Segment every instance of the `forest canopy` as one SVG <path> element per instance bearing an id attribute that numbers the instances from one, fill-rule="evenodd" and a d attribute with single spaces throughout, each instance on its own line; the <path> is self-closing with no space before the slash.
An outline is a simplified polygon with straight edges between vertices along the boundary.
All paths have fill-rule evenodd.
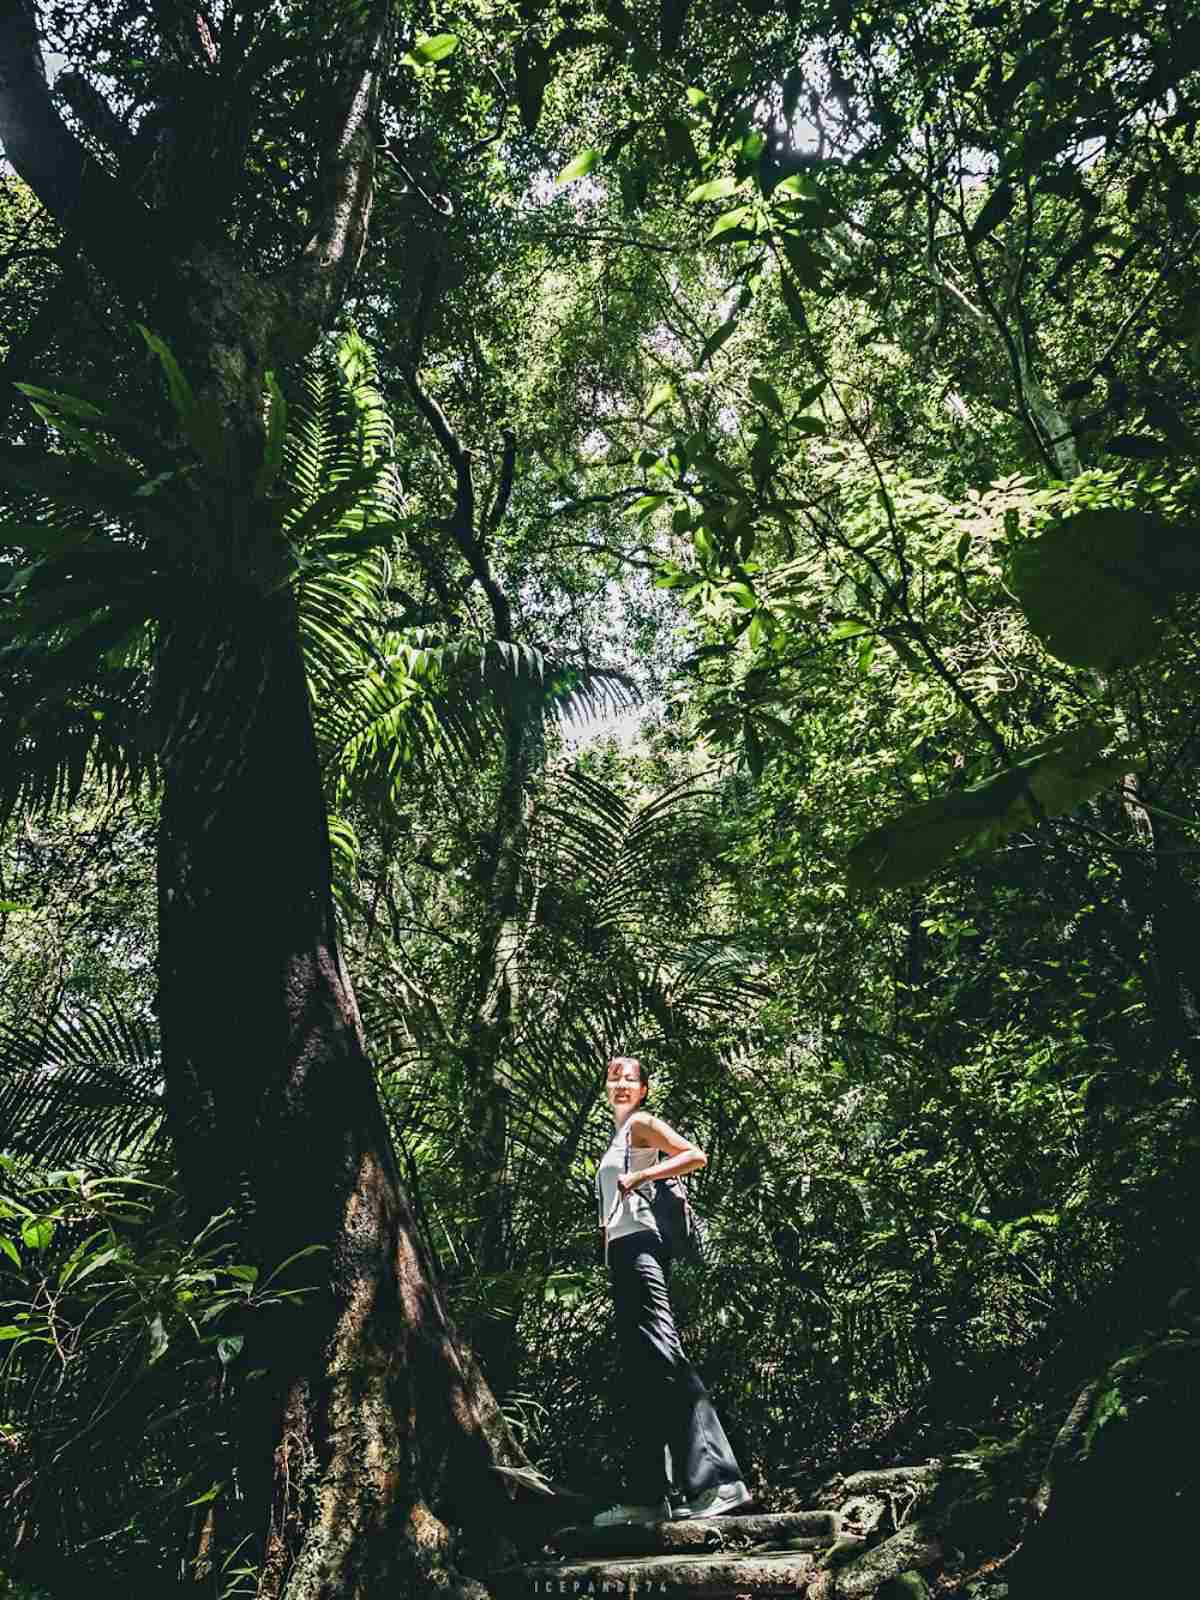
<path id="1" fill-rule="evenodd" d="M 1186 0 L 941 0 L 910 10 L 815 0 L 211 4 L 0 0 L 0 1591 L 25 1600 L 128 1592 L 328 1600 L 437 1592 L 483 1600 L 549 1532 L 531 1483 L 602 1497 L 621 1477 L 613 1344 L 590 1185 L 610 1131 L 603 1072 L 614 1052 L 649 1064 L 654 1108 L 708 1153 L 690 1188 L 709 1230 L 707 1263 L 676 1276 L 681 1325 L 766 1511 L 822 1505 L 849 1471 L 949 1460 L 972 1484 L 933 1497 L 939 1595 L 1169 1593 L 1165 1551 L 1090 1549 L 1092 1523 L 1179 1518 L 1200 1496 L 1185 1436 L 1199 1417 L 1200 773 L 1200 20 Z"/>

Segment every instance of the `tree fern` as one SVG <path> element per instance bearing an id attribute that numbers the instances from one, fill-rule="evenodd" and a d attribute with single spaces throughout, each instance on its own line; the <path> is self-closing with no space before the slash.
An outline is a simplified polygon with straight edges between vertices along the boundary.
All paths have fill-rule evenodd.
<path id="1" fill-rule="evenodd" d="M 250 497 L 227 477 L 228 451 L 162 341 L 145 334 L 164 370 L 186 446 L 166 443 L 142 420 L 75 396 L 22 385 L 27 397 L 66 447 L 61 455 L 14 448 L 0 456 L 0 480 L 22 496 L 22 512 L 0 520 L 0 548 L 14 551 L 0 596 L 0 818 L 19 805 L 56 805 L 74 798 L 89 768 L 116 786 L 154 780 L 157 737 L 148 712 L 155 631 L 179 609 L 196 605 L 196 581 L 294 584 L 318 737 L 332 796 L 340 804 L 357 780 L 392 789 L 413 759 L 448 761 L 475 753 L 494 721 L 496 691 L 505 678 L 524 681 L 548 709 L 631 703 L 633 688 L 621 672 L 587 671 L 528 647 L 436 641 L 394 625 L 389 551 L 420 519 L 401 491 L 394 460 L 394 432 L 366 344 L 351 330 L 300 374 L 298 399 L 290 409 L 271 373 L 264 379 L 265 454 Z"/>

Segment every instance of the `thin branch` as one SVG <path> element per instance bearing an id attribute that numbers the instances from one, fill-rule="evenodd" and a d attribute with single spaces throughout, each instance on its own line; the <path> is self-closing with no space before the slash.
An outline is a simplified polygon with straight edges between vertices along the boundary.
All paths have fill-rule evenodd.
<path id="1" fill-rule="evenodd" d="M 555 541 L 553 548 L 560 550 L 580 549 L 590 553 L 609 556 L 614 560 L 625 565 L 657 573 L 660 567 L 659 562 L 642 558 L 600 542 L 581 540 Z"/>
<path id="2" fill-rule="evenodd" d="M 1138 316 L 1142 313 L 1153 296 L 1168 280 L 1167 275 L 1173 263 L 1168 261 L 1167 265 L 1155 275 L 1142 297 L 1138 300 L 1119 326 L 1108 347 L 1087 371 L 1089 377 L 1099 373 L 1115 354 L 1122 341 Z M 1199 227 L 1184 246 L 1184 256 L 1190 254 L 1200 237 Z"/>
<path id="3" fill-rule="evenodd" d="M 640 484 L 609 493 L 599 493 L 568 502 L 543 514 L 536 520 L 544 522 L 575 514 L 592 506 L 611 505 L 628 498 L 632 499 L 650 492 L 648 486 Z M 609 462 L 604 465 L 614 464 Z"/>
<path id="4" fill-rule="evenodd" d="M 496 125 L 493 132 L 459 152 L 453 154 L 450 159 L 456 164 L 469 160 L 499 140 L 502 135 L 509 105 L 508 90 L 492 65 L 488 62 L 487 69 L 497 87 L 500 97 Z"/>
<path id="5" fill-rule="evenodd" d="M 388 159 L 399 171 L 411 188 L 436 215 L 443 218 L 452 218 L 455 214 L 453 203 L 448 196 L 431 196 L 397 154 L 388 145 L 380 146 L 378 153 Z"/>
<path id="6" fill-rule="evenodd" d="M 541 230 L 532 234 L 532 238 L 539 241 L 594 242 L 613 244 L 625 249 L 639 249 L 654 253 L 677 255 L 684 249 L 683 245 L 657 242 L 640 236 L 614 232 L 607 232 L 597 229 L 567 228 Z"/>
<path id="7" fill-rule="evenodd" d="M 500 480 L 495 500 L 486 524 L 485 535 L 488 539 L 495 534 L 506 512 L 514 481 L 516 453 L 516 435 L 510 428 L 502 429 L 503 453 Z"/>
<path id="8" fill-rule="evenodd" d="M 406 372 L 406 382 L 415 403 L 451 464 L 456 476 L 456 514 L 448 520 L 449 528 L 461 544 L 464 538 L 474 551 L 475 497 L 470 460 L 440 406 L 422 387 L 415 371 Z"/>

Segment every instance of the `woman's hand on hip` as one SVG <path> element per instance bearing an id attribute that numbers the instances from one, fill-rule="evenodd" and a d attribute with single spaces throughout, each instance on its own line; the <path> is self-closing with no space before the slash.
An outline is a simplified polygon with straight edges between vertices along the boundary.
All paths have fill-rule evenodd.
<path id="1" fill-rule="evenodd" d="M 642 1173 L 620 1173 L 617 1178 L 617 1187 L 621 1194 L 627 1194 L 632 1190 L 640 1186 L 642 1178 Z"/>

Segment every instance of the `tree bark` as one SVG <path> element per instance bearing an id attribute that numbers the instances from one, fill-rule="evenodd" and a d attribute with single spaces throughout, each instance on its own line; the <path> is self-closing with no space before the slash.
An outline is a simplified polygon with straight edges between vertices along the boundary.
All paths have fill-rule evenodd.
<path id="1" fill-rule="evenodd" d="M 244 1390 L 237 1468 L 240 1499 L 262 1565 L 260 1596 L 303 1600 L 363 1598 L 385 1583 L 431 1582 L 452 1570 L 457 1545 L 439 1514 L 499 1517 L 508 1505 L 491 1463 L 524 1460 L 446 1313 L 399 1179 L 335 928 L 325 813 L 292 594 L 223 588 L 196 600 L 163 634 L 157 689 L 164 728 L 164 790 L 159 852 L 160 1004 L 170 1123 L 195 1223 L 233 1205 L 237 1232 L 263 1282 L 296 1252 L 319 1248 L 284 1267 L 271 1287 L 308 1292 L 249 1316 L 238 1366 Z"/>

